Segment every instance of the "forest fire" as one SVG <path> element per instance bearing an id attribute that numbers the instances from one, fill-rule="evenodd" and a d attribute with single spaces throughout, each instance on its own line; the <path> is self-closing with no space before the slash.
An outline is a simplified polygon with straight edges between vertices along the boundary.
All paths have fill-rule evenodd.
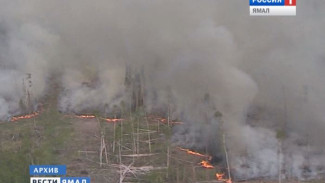
<path id="1" fill-rule="evenodd" d="M 86 114 L 82 114 L 84 115 L 66 115 L 66 116 L 74 118 L 85 119 L 93 119 L 97 117 L 94 115 Z M 112 123 L 117 122 L 121 122 L 125 119 L 119 118 L 106 118 L 98 117 L 101 119 L 105 120 L 107 122 Z"/>
<path id="2" fill-rule="evenodd" d="M 189 154 L 197 156 L 202 157 L 208 158 L 209 161 L 203 160 L 198 164 L 200 165 L 204 168 L 209 169 L 213 169 L 214 167 L 213 165 L 208 162 L 213 158 L 209 155 L 205 155 L 197 152 L 192 151 L 188 149 L 183 149 L 185 148 L 177 147 L 182 151 L 184 151 L 188 153 Z M 227 183 L 232 183 L 231 179 L 230 178 L 228 179 L 224 178 L 225 173 L 216 173 L 215 176 L 216 174 L 216 178 L 219 182 L 220 181 Z"/>
<path id="3" fill-rule="evenodd" d="M 186 149 L 179 147 L 180 150 L 183 151 L 187 152 L 189 154 L 198 156 L 203 157 L 209 157 L 207 158 L 211 159 L 211 156 L 202 154 L 197 152 L 192 151 L 188 149 Z"/>
<path id="4" fill-rule="evenodd" d="M 216 173 L 216 178 L 218 181 L 222 181 L 226 183 L 232 183 L 232 182 L 231 178 L 227 179 L 224 178 L 224 175 L 226 174 L 222 173 Z"/>
<path id="5" fill-rule="evenodd" d="M 202 160 L 199 164 L 204 168 L 211 169 L 215 167 L 208 162 L 209 161 Z"/>
<path id="6" fill-rule="evenodd" d="M 19 116 L 15 116 L 11 118 L 11 120 L 12 122 L 17 121 L 23 119 L 28 119 L 33 118 L 39 115 L 39 112 L 35 112 L 30 114 Z"/>
<path id="7" fill-rule="evenodd" d="M 74 117 L 84 119 L 91 119 L 96 117 L 93 115 L 77 115 Z"/>
<path id="8" fill-rule="evenodd" d="M 208 158 L 210 161 L 212 157 L 210 155 L 206 155 L 196 152 L 192 151 L 188 149 L 180 148 L 180 147 L 178 148 L 182 151 L 184 151 L 189 154 L 197 156 L 202 157 Z M 203 160 L 199 163 L 202 167 L 210 169 L 214 168 L 215 167 L 208 162 L 209 161 Z"/>
<path id="9" fill-rule="evenodd" d="M 110 122 L 108 123 L 121 122 L 125 120 L 121 118 L 105 118 L 105 121 Z"/>
<path id="10" fill-rule="evenodd" d="M 217 173 L 216 174 L 216 179 L 219 180 L 223 180 L 224 173 L 219 173 L 221 174 Z"/>

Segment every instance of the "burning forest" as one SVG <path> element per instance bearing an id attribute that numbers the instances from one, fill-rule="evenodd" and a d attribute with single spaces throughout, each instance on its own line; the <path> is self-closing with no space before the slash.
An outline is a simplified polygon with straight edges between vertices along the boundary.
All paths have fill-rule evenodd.
<path id="1" fill-rule="evenodd" d="M 18 116 L 16 116 L 12 117 L 10 121 L 14 122 L 22 119 L 28 119 L 33 118 L 39 115 L 39 112 L 32 112 L 34 113 Z"/>
<path id="2" fill-rule="evenodd" d="M 92 138 L 100 138 L 100 150 L 77 150 L 78 154 L 101 155 L 95 160 L 102 169 L 112 161 L 111 167 L 118 168 L 119 182 L 136 181 L 126 178 L 128 174 L 145 175 L 152 171 L 163 171 L 167 173 L 156 182 L 187 182 L 216 181 L 229 183 L 239 181 L 262 180 L 278 182 L 325 180 L 325 114 L 325 86 L 323 82 L 325 75 L 324 12 L 325 4 L 320 0 L 299 2 L 297 17 L 282 17 L 262 19 L 248 16 L 247 3 L 227 0 L 209 1 L 180 0 L 176 2 L 168 0 L 113 1 L 100 0 L 96 2 L 82 0 L 58 1 L 54 0 L 42 1 L 1 0 L 0 10 L 0 128 L 9 125 L 29 125 L 28 119 L 33 119 L 32 132 L 26 134 L 36 145 L 28 153 L 41 153 L 36 150 L 41 144 L 38 138 L 47 127 L 38 128 L 39 121 L 45 121 L 47 126 L 55 125 L 46 122 L 48 116 L 73 127 L 82 140 L 93 145 Z M 4 138 L 14 142 L 0 144 L 0 158 L 19 151 L 7 144 L 25 144 L 15 140 L 23 135 L 9 132 Z M 154 157 L 160 153 L 165 154 L 158 166 L 140 166 L 136 159 Z M 181 177 L 180 162 L 187 163 L 189 168 Z M 32 158 L 25 161 L 33 164 L 39 161 Z M 90 131 L 99 128 L 100 134 Z M 63 147 L 54 152 L 60 154 Z M 104 178 L 97 182 L 108 182 Z M 192 176 L 185 176 L 188 170 Z M 81 132 L 89 135 L 85 138 Z"/>

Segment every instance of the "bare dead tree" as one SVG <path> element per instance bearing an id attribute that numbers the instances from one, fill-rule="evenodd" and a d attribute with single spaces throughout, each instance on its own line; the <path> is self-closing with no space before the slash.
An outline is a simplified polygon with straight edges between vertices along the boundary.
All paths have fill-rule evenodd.
<path id="1" fill-rule="evenodd" d="M 113 143 L 112 147 L 113 145 L 112 149 L 113 153 L 115 152 L 116 138 L 116 122 L 114 122 L 113 125 Z"/>
<path id="2" fill-rule="evenodd" d="M 170 149 L 168 145 L 167 150 L 167 161 L 166 166 L 167 164 L 167 169 L 166 178 L 170 177 L 169 176 L 169 172 L 170 162 Z"/>
<path id="3" fill-rule="evenodd" d="M 139 122 L 140 124 L 138 117 L 137 120 L 137 135 L 136 133 L 137 137 L 137 154 L 140 153 L 140 148 L 139 145 L 140 147 L 139 141 L 140 143 L 139 134 L 140 134 L 139 131 Z"/>
<path id="4" fill-rule="evenodd" d="M 228 179 L 231 179 L 231 175 L 230 168 L 229 160 L 227 150 L 226 141 L 225 134 L 223 134 L 223 144 L 225 153 L 227 166 L 228 174 Z"/>
<path id="5" fill-rule="evenodd" d="M 136 154 L 137 150 L 136 147 L 137 149 L 136 145 L 136 141 L 134 131 L 134 121 L 131 117 L 130 121 L 131 119 L 132 125 L 131 123 L 132 127 L 132 140 L 133 144 L 132 142 L 132 148 L 133 154 Z M 135 157 L 133 157 L 132 161 L 134 164 L 135 158 Z"/>
<path id="6" fill-rule="evenodd" d="M 192 165 L 192 170 L 193 176 L 192 174 L 193 178 L 192 182 L 196 182 L 197 178 L 196 180 L 196 166 L 194 165 Z"/>
<path id="7" fill-rule="evenodd" d="M 151 140 L 150 131 L 149 124 L 146 113 L 145 116 L 145 117 L 147 128 L 148 133 L 147 131 L 148 141 L 148 145 L 149 151 L 151 154 Z"/>
<path id="8" fill-rule="evenodd" d="M 109 162 L 108 159 L 107 148 L 106 150 L 106 145 L 104 137 L 104 134 L 101 135 L 101 139 L 100 154 L 100 167 L 102 167 L 103 163 L 103 153 L 105 156 L 106 164 L 110 163 Z"/>
<path id="9" fill-rule="evenodd" d="M 167 118 L 168 128 L 170 125 L 170 103 L 168 99 L 168 105 L 167 114 Z"/>
<path id="10" fill-rule="evenodd" d="M 281 183 L 282 181 L 282 145 L 281 140 L 278 140 L 278 182 Z"/>
<path id="11" fill-rule="evenodd" d="M 119 141 L 118 145 L 119 143 L 119 160 L 120 174 L 120 179 L 119 183 L 122 183 L 124 178 L 123 177 L 122 168 L 121 164 L 122 166 L 122 162 L 121 149 L 121 145 Z"/>

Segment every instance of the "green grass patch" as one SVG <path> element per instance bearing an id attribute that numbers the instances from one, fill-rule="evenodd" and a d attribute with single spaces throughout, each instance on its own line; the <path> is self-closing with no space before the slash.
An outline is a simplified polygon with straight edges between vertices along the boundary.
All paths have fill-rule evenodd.
<path id="1" fill-rule="evenodd" d="M 41 113 L 38 117 L 31 119 L 25 119 L 14 122 L 9 122 L 6 124 L 1 124 L 0 129 L 0 183 L 4 182 L 16 183 L 29 182 L 29 165 L 34 164 L 64 164 L 65 160 L 64 156 L 60 156 L 72 135 L 71 130 L 72 130 L 70 122 L 54 109 L 50 109 Z"/>

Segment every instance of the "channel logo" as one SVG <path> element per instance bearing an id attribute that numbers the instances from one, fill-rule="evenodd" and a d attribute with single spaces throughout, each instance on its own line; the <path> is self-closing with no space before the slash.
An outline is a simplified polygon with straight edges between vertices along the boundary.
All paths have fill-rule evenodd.
<path id="1" fill-rule="evenodd" d="M 30 178 L 30 183 L 90 183 L 90 177 L 65 177 L 66 173 L 66 165 L 30 165 L 29 169 L 31 177 Z M 39 176 L 41 175 L 43 177 L 33 177 L 35 176 Z M 46 177 L 48 176 L 56 176 L 54 177 Z"/>
<path id="2" fill-rule="evenodd" d="M 250 15 L 253 16 L 295 16 L 296 14 L 296 0 L 250 0 Z"/>
<path id="3" fill-rule="evenodd" d="M 31 177 L 30 179 L 30 183 L 90 183 L 90 178 L 88 177 Z"/>
<path id="4" fill-rule="evenodd" d="M 66 173 L 66 166 L 64 165 L 30 165 L 29 171 L 30 169 L 30 175 L 65 175 Z"/>

